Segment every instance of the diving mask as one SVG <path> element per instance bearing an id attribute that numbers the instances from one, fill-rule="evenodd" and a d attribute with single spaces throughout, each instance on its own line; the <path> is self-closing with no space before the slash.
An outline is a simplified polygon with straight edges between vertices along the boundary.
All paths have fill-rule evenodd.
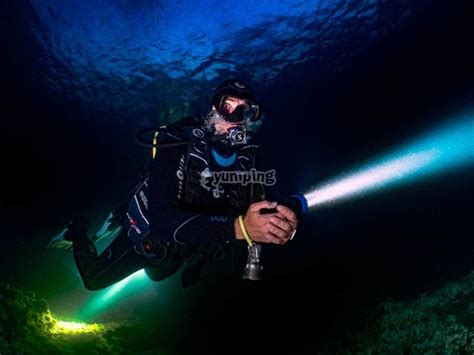
<path id="1" fill-rule="evenodd" d="M 250 122 L 255 121 L 259 118 L 260 110 L 259 105 L 254 102 L 249 101 L 245 103 L 239 105 L 234 108 L 232 108 L 228 101 L 228 96 L 223 96 L 217 105 L 216 109 L 219 113 L 225 117 L 226 121 L 231 122 L 237 122 L 246 121 Z"/>

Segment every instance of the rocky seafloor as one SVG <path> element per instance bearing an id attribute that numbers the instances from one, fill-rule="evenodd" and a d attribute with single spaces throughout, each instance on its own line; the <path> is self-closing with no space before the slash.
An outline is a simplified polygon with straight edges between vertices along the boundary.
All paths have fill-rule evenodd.
<path id="1" fill-rule="evenodd" d="M 364 326 L 355 332 L 350 332 L 333 343 L 325 347 L 324 354 L 344 353 L 357 354 L 474 354 L 474 271 L 454 282 L 447 283 L 440 289 L 424 293 L 412 301 L 403 302 L 388 300 L 379 305 L 378 309 L 363 321 Z"/>
<path id="2" fill-rule="evenodd" d="M 323 346 L 322 354 L 341 354 L 345 353 L 372 354 L 398 354 L 402 353 L 445 354 L 474 353 L 474 271 L 456 281 L 448 283 L 440 289 L 428 292 L 411 301 L 404 302 L 389 300 L 385 301 L 369 316 L 363 322 L 364 326 L 341 337 Z M 135 321 L 124 323 L 90 324 L 74 327 L 66 326 L 51 312 L 46 301 L 30 292 L 25 292 L 7 284 L 0 284 L 0 354 L 60 353 L 64 354 L 161 353 L 167 353 L 167 349 L 159 349 L 156 337 L 149 336 L 146 326 Z"/>
<path id="3" fill-rule="evenodd" d="M 145 326 L 136 321 L 100 324 L 90 324 L 74 322 L 67 322 L 60 320 L 51 311 L 46 301 L 31 292 L 25 292 L 7 284 L 0 283 L 0 354 L 4 355 L 11 354 L 103 354 L 130 353 L 152 353 L 152 351 L 160 351 L 156 337 L 146 337 L 149 332 Z"/>

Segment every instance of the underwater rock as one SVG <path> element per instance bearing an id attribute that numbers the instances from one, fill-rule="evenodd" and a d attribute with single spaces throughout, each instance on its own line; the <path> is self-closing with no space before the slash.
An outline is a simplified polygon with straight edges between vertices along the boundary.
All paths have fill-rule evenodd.
<path id="1" fill-rule="evenodd" d="M 368 354 L 377 354 L 442 353 L 451 354 L 474 353 L 474 271 L 455 282 L 448 283 L 440 289 L 423 294 L 413 301 L 409 302 L 399 302 L 387 301 L 380 305 L 377 315 L 372 319 L 362 331 L 343 337 L 336 342 L 328 346 L 320 353 L 329 354 L 359 353 Z"/>
<path id="2" fill-rule="evenodd" d="M 11 354 L 40 354 L 44 353 L 79 354 L 85 353 L 94 354 L 141 353 L 154 349 L 156 345 L 149 342 L 142 342 L 137 335 L 146 337 L 150 336 L 142 324 L 126 323 L 89 324 L 72 322 L 65 322 L 57 319 L 51 312 L 46 301 L 30 292 L 25 292 L 6 284 L 0 283 L 0 354 L 4 355 Z M 124 335 L 133 334 L 133 339 Z"/>

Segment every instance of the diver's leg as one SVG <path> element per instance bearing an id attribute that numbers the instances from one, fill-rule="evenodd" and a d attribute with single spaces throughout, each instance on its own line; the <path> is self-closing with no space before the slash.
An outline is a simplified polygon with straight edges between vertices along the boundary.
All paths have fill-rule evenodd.
<path id="1" fill-rule="evenodd" d="M 155 282 L 161 281 L 171 276 L 177 272 L 184 264 L 184 259 L 174 261 L 171 263 L 164 263 L 161 265 L 153 265 L 149 264 L 145 269 L 146 274 L 149 279 Z"/>
<path id="2" fill-rule="evenodd" d="M 73 240 L 74 246 L 74 258 L 78 269 L 86 288 L 90 290 L 98 290 L 109 286 L 119 281 L 138 270 L 142 269 L 145 265 L 145 258 L 135 252 L 135 250 L 125 230 L 123 230 L 107 248 L 99 255 L 90 248 L 91 243 L 87 238 L 76 238 Z"/>

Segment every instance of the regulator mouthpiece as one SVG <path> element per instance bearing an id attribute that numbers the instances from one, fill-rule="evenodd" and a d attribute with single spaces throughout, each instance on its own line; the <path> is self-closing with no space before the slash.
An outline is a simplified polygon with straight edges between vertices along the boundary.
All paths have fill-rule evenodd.
<path id="1" fill-rule="evenodd" d="M 226 146 L 230 147 L 243 145 L 248 143 L 248 136 L 246 132 L 245 128 L 237 127 L 233 127 L 235 128 L 230 129 L 227 134 L 215 135 L 211 137 L 211 141 L 223 143 Z"/>

